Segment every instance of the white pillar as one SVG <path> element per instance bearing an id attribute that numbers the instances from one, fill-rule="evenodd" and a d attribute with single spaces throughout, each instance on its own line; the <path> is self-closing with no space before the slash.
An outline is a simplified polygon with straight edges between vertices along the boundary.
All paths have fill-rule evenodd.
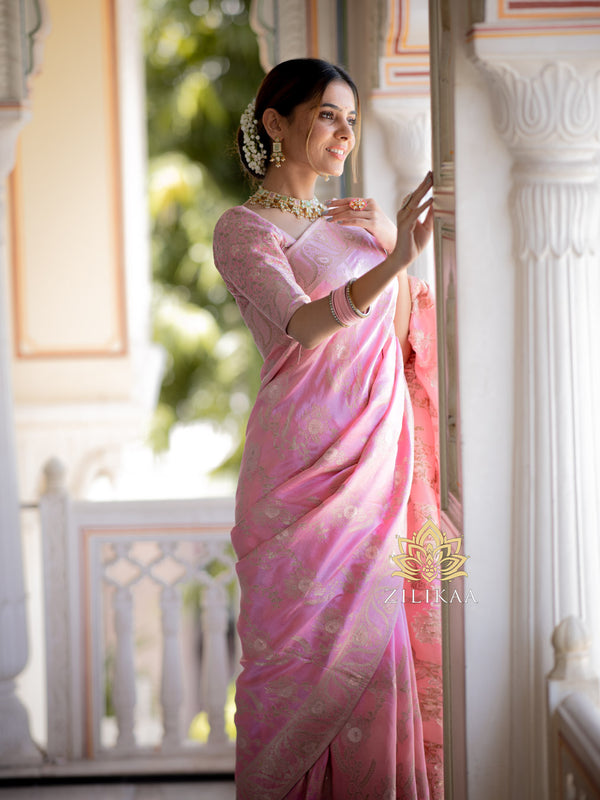
<path id="1" fill-rule="evenodd" d="M 385 163 L 388 167 L 389 195 L 387 199 L 387 211 L 393 220 L 406 195 L 414 191 L 432 167 L 430 97 L 426 95 L 417 97 L 389 98 L 382 95 L 371 98 L 371 108 L 375 121 L 380 125 L 385 145 Z M 428 282 L 431 287 L 435 285 L 433 255 L 432 247 L 428 247 L 410 267 L 410 273 Z M 366 175 L 365 182 L 367 189 L 370 183 L 374 188 L 366 194 L 375 193 L 382 179 L 383 168 L 375 176 L 375 180 Z"/>
<path id="2" fill-rule="evenodd" d="M 0 767 L 40 760 L 41 755 L 31 739 L 27 712 L 15 692 L 15 681 L 26 665 L 28 658 L 27 628 L 20 531 L 20 518 L 13 411 L 13 398 L 11 386 L 7 283 L 4 243 L 0 240 Z M 14 163 L 15 144 L 25 117 L 21 110 L 0 110 L 0 224 L 0 231 L 4 230 L 5 210 L 5 181 Z"/>
<path id="3" fill-rule="evenodd" d="M 222 745 L 228 741 L 225 726 L 224 710 L 226 705 L 229 674 L 227 648 L 228 599 L 225 587 L 214 580 L 204 588 L 202 599 L 203 654 L 202 659 L 202 683 L 204 704 L 207 710 L 210 727 L 209 744 Z"/>
<path id="4" fill-rule="evenodd" d="M 599 237 L 600 65 L 598 37 L 548 37 L 553 43 L 526 41 L 518 46 L 514 38 L 503 45 L 480 30 L 474 33 L 475 53 L 490 85 L 497 128 L 513 157 L 513 190 L 509 202 L 513 228 L 518 330 L 516 338 L 515 457 L 512 551 L 513 572 L 511 649 L 512 673 L 511 798 L 533 800 L 547 797 L 546 707 L 544 677 L 552 665 L 551 632 L 567 616 L 574 615 L 586 621 L 597 648 L 600 630 L 600 550 L 599 539 L 600 421 L 593 411 L 598 399 L 600 355 L 600 242 Z M 528 48 L 525 56 L 517 47 Z"/>
<path id="5" fill-rule="evenodd" d="M 116 748 L 119 753 L 126 755 L 136 751 L 135 722 L 136 692 L 135 669 L 135 654 L 133 604 L 133 593 L 130 585 L 119 585 L 115 590 L 114 599 L 114 613 L 116 640 L 116 648 L 113 693 L 113 701 L 118 729 Z M 118 557 L 126 559 L 129 554 L 127 545 L 116 547 Z"/>
<path id="6" fill-rule="evenodd" d="M 15 682 L 28 660 L 27 630 L 20 530 L 20 519 L 12 393 L 10 369 L 10 350 L 7 281 L 7 269 L 4 258 L 5 248 L 2 236 L 6 228 L 5 187 L 6 179 L 14 165 L 16 144 L 20 130 L 29 117 L 26 110 L 27 78 L 34 73 L 41 54 L 40 44 L 47 30 L 47 19 L 43 2 L 38 4 L 0 0 L 0 767 L 40 761 L 41 755 L 30 736 L 28 715 L 15 690 Z"/>
<path id="7" fill-rule="evenodd" d="M 181 726 L 181 713 L 184 696 L 180 633 L 181 617 L 181 596 L 177 586 L 164 585 L 161 592 L 162 628 L 163 651 L 162 655 L 161 698 L 163 726 L 164 734 L 162 744 L 162 752 L 175 751 L 182 745 Z"/>

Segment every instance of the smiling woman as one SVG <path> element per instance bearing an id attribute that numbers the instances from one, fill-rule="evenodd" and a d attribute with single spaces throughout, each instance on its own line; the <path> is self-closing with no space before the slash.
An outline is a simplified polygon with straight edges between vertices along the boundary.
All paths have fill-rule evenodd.
<path id="1" fill-rule="evenodd" d="M 354 129 L 358 120 L 354 93 L 348 84 L 340 80 L 331 82 L 324 90 L 322 97 L 300 104 L 287 119 L 272 108 L 268 108 L 263 115 L 264 128 L 271 139 L 285 142 L 285 158 L 289 163 L 285 183 L 297 184 L 295 191 L 312 194 L 311 175 L 304 167 L 308 164 L 317 175 L 342 175 L 346 158 L 355 147 Z M 300 181 L 306 183 L 302 187 Z"/>
<path id="2" fill-rule="evenodd" d="M 214 239 L 215 261 L 264 357 L 259 394 L 249 422 L 236 499 L 236 523 L 232 531 L 242 594 L 239 627 L 244 657 L 236 691 L 236 782 L 239 797 L 248 800 L 387 798 L 429 800 L 428 761 L 409 631 L 404 605 L 385 602 L 392 588 L 403 588 L 390 560 L 398 541 L 426 510 L 435 516 L 437 503 L 435 315 L 427 285 L 407 277 L 407 267 L 426 244 L 433 226 L 429 204 L 430 175 L 417 187 L 393 224 L 372 199 L 346 198 L 324 206 L 313 195 L 319 175 L 340 175 L 355 146 L 360 114 L 357 88 L 344 70 L 317 59 L 299 59 L 281 63 L 269 73 L 242 118 L 238 139 L 242 165 L 263 184 L 245 205 L 228 210 L 217 223 Z M 410 386 L 418 406 L 418 425 L 414 425 Z M 439 644 L 435 632 L 427 631 L 432 648 Z"/>

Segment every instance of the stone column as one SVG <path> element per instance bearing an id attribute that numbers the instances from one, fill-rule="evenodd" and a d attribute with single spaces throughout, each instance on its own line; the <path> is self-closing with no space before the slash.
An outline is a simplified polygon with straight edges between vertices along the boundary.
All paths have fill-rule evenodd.
<path id="1" fill-rule="evenodd" d="M 28 653 L 26 614 L 20 533 L 20 526 L 13 410 L 13 399 L 11 387 L 6 264 L 0 262 L 0 666 L 0 766 L 39 760 L 41 755 L 30 738 L 27 712 L 15 693 L 15 680 L 27 663 Z M 0 221 L 5 221 L 5 180 L 14 163 L 14 150 L 19 131 L 24 119 L 21 111 L 0 111 Z M 0 258 L 4 261 L 4 242 L 0 241 Z"/>
<path id="2" fill-rule="evenodd" d="M 25 666 L 28 658 L 27 628 L 20 532 L 20 517 L 11 380 L 8 312 L 7 271 L 4 242 L 0 238 L 0 767 L 41 761 L 41 754 L 31 739 L 27 712 L 15 691 L 15 681 Z M 26 2 L 16 3 L 12 0 L 0 0 L 0 232 L 6 229 L 5 180 L 14 166 L 16 142 L 21 128 L 28 117 L 26 109 L 27 77 L 34 72 L 36 59 L 40 54 L 37 45 L 43 26 L 43 5 Z"/>
<path id="3" fill-rule="evenodd" d="M 285 4 L 278 0 L 252 0 L 250 10 L 250 25 L 257 35 L 261 63 L 266 73 L 275 65 L 284 60 L 313 56 L 328 58 L 320 51 L 319 44 L 318 19 L 313 12 L 332 9 L 334 5 L 330 0 L 320 3 L 321 9 L 313 9 L 307 0 L 286 0 Z"/>
<path id="4" fill-rule="evenodd" d="M 583 618 L 594 636 L 596 666 L 600 641 L 600 553 L 599 536 L 600 422 L 597 413 L 600 366 L 600 225 L 600 63 L 598 41 L 553 36 L 553 47 L 529 40 L 527 57 L 515 51 L 515 38 L 505 49 L 476 31 L 474 39 L 478 62 L 489 82 L 497 128 L 513 157 L 513 187 L 509 202 L 513 228 L 518 330 L 516 340 L 515 452 L 512 557 L 513 564 L 511 649 L 512 665 L 511 798 L 547 798 L 547 727 L 544 676 L 552 667 L 551 631 L 567 616 Z"/>
<path id="5" fill-rule="evenodd" d="M 399 208 L 404 197 L 420 183 L 431 168 L 431 124 L 430 101 L 428 96 L 421 98 L 408 98 L 403 101 L 375 97 L 372 101 L 372 108 L 384 131 L 388 161 L 393 170 L 395 195 L 393 199 L 395 207 Z"/>
<path id="6" fill-rule="evenodd" d="M 391 180 L 390 207 L 389 212 L 393 220 L 405 196 L 414 190 L 421 182 L 432 167 L 431 146 L 431 117 L 429 96 L 392 99 L 376 96 L 371 99 L 371 109 L 383 132 Z M 410 267 L 410 273 L 428 282 L 431 287 L 435 286 L 433 255 L 432 247 L 428 247 Z"/>

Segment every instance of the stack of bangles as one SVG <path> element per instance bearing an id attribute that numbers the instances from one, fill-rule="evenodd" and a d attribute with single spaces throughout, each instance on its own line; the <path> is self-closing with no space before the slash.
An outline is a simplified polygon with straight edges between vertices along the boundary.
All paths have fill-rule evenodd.
<path id="1" fill-rule="evenodd" d="M 343 327 L 349 327 L 370 314 L 370 306 L 365 313 L 361 311 L 354 305 L 351 296 L 351 287 L 354 282 L 352 279 L 346 284 L 332 291 L 329 295 L 329 306 L 332 315 L 337 324 Z"/>

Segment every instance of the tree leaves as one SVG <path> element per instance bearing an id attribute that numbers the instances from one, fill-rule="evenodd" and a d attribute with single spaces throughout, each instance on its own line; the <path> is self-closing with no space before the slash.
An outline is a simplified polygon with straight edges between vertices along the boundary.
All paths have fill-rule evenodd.
<path id="1" fill-rule="evenodd" d="M 234 144 L 239 118 L 263 78 L 255 36 L 248 26 L 248 0 L 144 0 L 142 11 L 146 72 L 149 156 L 149 209 L 152 223 L 152 259 L 155 288 L 153 316 L 155 338 L 168 354 L 151 436 L 155 449 L 166 449 L 173 424 L 207 418 L 230 432 L 233 444 L 227 467 L 238 466 L 247 414 L 258 388 L 260 357 L 232 299 L 215 268 L 212 256 L 212 234 L 218 217 L 226 208 L 246 200 L 249 191 L 240 168 Z"/>

